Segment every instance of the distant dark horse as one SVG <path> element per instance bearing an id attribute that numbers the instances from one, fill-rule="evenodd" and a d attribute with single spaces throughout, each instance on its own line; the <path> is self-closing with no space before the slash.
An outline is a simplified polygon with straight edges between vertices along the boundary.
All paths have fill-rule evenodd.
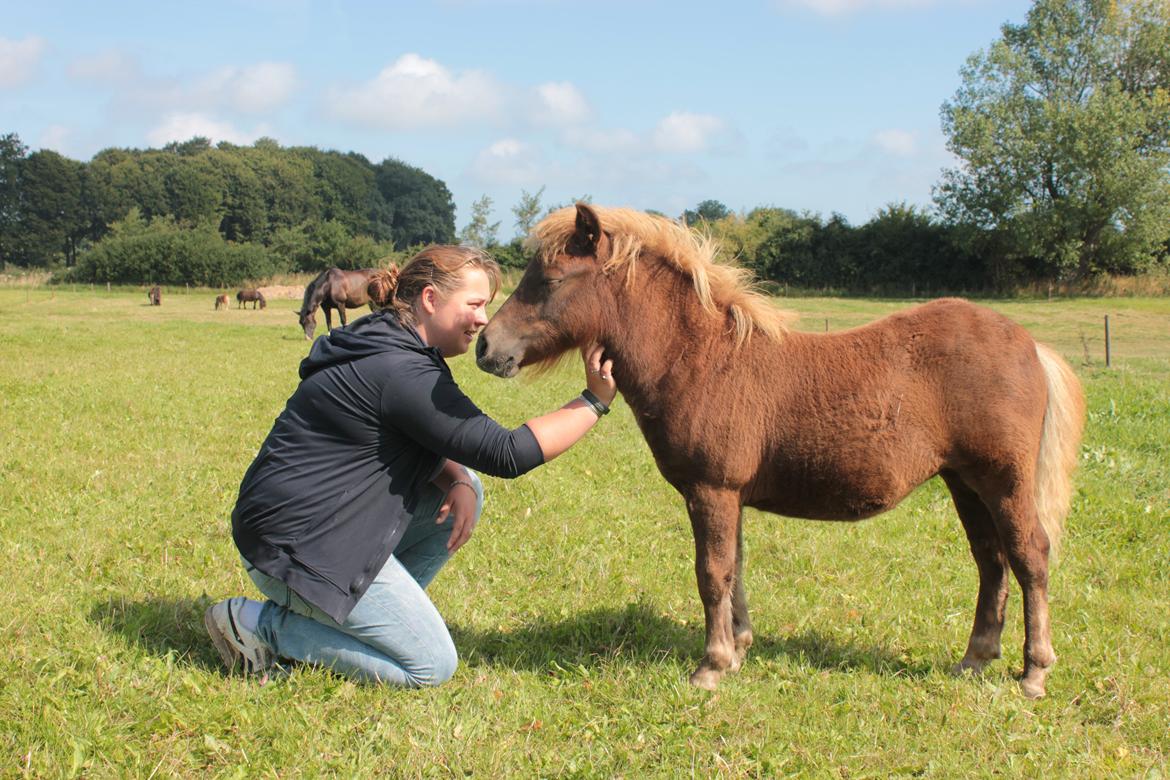
<path id="1" fill-rule="evenodd" d="M 1056 659 L 1051 645 L 1048 600 L 1048 554 L 1059 542 L 1071 495 L 1070 473 L 1076 465 L 1085 409 L 1080 383 L 1064 360 L 1008 318 L 956 298 L 934 301 L 840 333 L 799 333 L 785 327 L 784 315 L 746 285 L 741 270 L 715 262 L 714 245 L 673 222 L 632 211 L 580 205 L 548 215 L 533 231 L 537 251 L 519 284 L 478 337 L 478 366 L 501 377 L 515 376 L 524 366 L 546 364 L 570 349 L 599 343 L 613 361 L 614 377 L 665 478 L 686 500 L 696 544 L 696 574 L 706 619 L 706 653 L 690 681 L 712 690 L 725 672 L 738 670 L 753 639 L 743 578 L 743 506 L 779 514 L 821 520 L 859 520 L 891 509 L 918 485 L 939 474 L 950 491 L 980 574 L 972 632 L 960 668 L 977 671 L 1000 654 L 1010 571 L 1022 587 L 1025 630 L 1023 692 L 1032 697 L 1044 695 L 1046 675 Z M 938 587 L 928 571 L 920 580 Z"/>
<path id="2" fill-rule="evenodd" d="M 306 288 L 301 309 L 298 313 L 298 319 L 307 340 L 312 340 L 316 324 L 315 312 L 319 306 L 324 311 L 327 329 L 332 330 L 331 310 L 337 310 L 342 327 L 347 324 L 346 309 L 358 308 L 370 303 L 368 284 L 378 269 L 362 269 L 347 271 L 334 267 L 321 272 Z"/>
<path id="3" fill-rule="evenodd" d="M 252 302 L 255 310 L 257 302 L 262 310 L 266 307 L 266 301 L 264 296 L 259 290 L 252 288 L 248 288 L 238 291 L 236 297 L 238 304 L 237 308 L 241 308 L 247 302 Z"/>
<path id="4" fill-rule="evenodd" d="M 151 287 L 147 294 L 150 305 L 158 306 L 161 305 L 161 287 L 157 285 Z"/>

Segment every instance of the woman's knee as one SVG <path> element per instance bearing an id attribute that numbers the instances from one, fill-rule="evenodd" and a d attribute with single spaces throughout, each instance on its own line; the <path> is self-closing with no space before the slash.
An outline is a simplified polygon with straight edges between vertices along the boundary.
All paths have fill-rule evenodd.
<path id="1" fill-rule="evenodd" d="M 430 659 L 427 663 L 415 665 L 412 669 L 407 669 L 407 673 L 411 682 L 418 687 L 433 687 L 444 683 L 452 678 L 458 666 L 458 655 L 454 645 L 448 636 L 446 642 L 435 645 L 431 647 Z"/>

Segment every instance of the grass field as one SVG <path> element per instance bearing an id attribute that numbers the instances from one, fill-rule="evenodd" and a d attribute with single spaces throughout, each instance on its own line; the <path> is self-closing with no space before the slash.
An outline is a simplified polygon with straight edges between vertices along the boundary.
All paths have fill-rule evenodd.
<path id="1" fill-rule="evenodd" d="M 623 402 L 580 445 L 548 466 L 512 482 L 487 479 L 488 501 L 478 532 L 431 586 L 462 656 L 456 678 L 438 690 L 404 691 L 356 686 L 317 669 L 299 668 L 265 686 L 224 675 L 200 622 L 203 609 L 221 597 L 255 592 L 236 561 L 228 519 L 240 478 L 296 382 L 296 365 L 307 350 L 287 300 L 261 311 L 212 311 L 213 293 L 167 293 L 157 309 L 139 291 L 0 287 L 0 575 L 8 584 L 0 626 L 0 777 L 281 776 L 882 777 L 886 776 L 1167 777 L 1170 731 L 1170 298 L 990 302 L 1062 352 L 1078 369 L 1091 405 L 1078 485 L 1061 561 L 1052 574 L 1053 639 L 1059 658 L 1042 701 L 1025 700 L 1012 677 L 1022 667 L 1019 593 L 1012 590 L 1002 659 L 981 678 L 952 678 L 946 671 L 962 654 L 972 616 L 977 574 L 942 484 L 929 482 L 892 513 L 859 525 L 818 524 L 749 512 L 746 522 L 747 584 L 757 638 L 746 665 L 714 694 L 689 688 L 685 678 L 702 653 L 703 621 L 694 581 L 692 540 L 681 500 L 662 480 Z M 461 358 L 452 362 L 458 381 L 484 409 L 509 426 L 558 406 L 581 390 L 580 369 L 568 366 L 536 382 L 498 380 Z M 801 312 L 803 329 L 845 328 L 907 305 L 904 300 L 785 299 L 777 303 Z M 1113 367 L 1105 370 L 1102 322 L 1111 316 Z"/>

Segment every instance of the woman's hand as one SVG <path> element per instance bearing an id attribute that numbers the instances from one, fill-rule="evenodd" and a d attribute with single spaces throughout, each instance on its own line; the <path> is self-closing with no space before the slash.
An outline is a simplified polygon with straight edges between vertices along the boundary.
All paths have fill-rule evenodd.
<path id="1" fill-rule="evenodd" d="M 460 481 L 454 484 L 448 491 L 439 510 L 436 523 L 442 523 L 449 514 L 454 516 L 454 524 L 447 543 L 448 554 L 454 554 L 471 536 L 476 524 L 477 493 L 468 483 Z"/>
<path id="2" fill-rule="evenodd" d="M 613 375 L 613 359 L 604 359 L 604 348 L 598 344 L 594 344 L 582 349 L 582 356 L 586 370 L 586 381 L 588 389 L 607 406 L 613 403 L 617 390 Z"/>

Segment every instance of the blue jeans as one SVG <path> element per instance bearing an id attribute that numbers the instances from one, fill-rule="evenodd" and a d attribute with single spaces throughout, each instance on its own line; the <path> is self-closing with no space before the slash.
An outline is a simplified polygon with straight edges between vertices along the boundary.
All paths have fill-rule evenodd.
<path id="1" fill-rule="evenodd" d="M 257 634 L 278 656 L 330 668 L 335 672 L 358 681 L 414 687 L 438 685 L 452 677 L 457 665 L 457 652 L 442 617 L 425 593 L 425 589 L 449 557 L 446 547 L 454 522 L 451 515 L 435 523 L 444 495 L 436 487 L 421 498 L 406 531 L 396 549 L 343 623 L 339 624 L 279 581 L 261 572 L 245 560 L 245 568 L 256 586 L 270 599 L 261 610 Z M 481 514 L 483 503 L 483 486 L 477 475 L 469 471 L 477 495 L 476 518 Z"/>

